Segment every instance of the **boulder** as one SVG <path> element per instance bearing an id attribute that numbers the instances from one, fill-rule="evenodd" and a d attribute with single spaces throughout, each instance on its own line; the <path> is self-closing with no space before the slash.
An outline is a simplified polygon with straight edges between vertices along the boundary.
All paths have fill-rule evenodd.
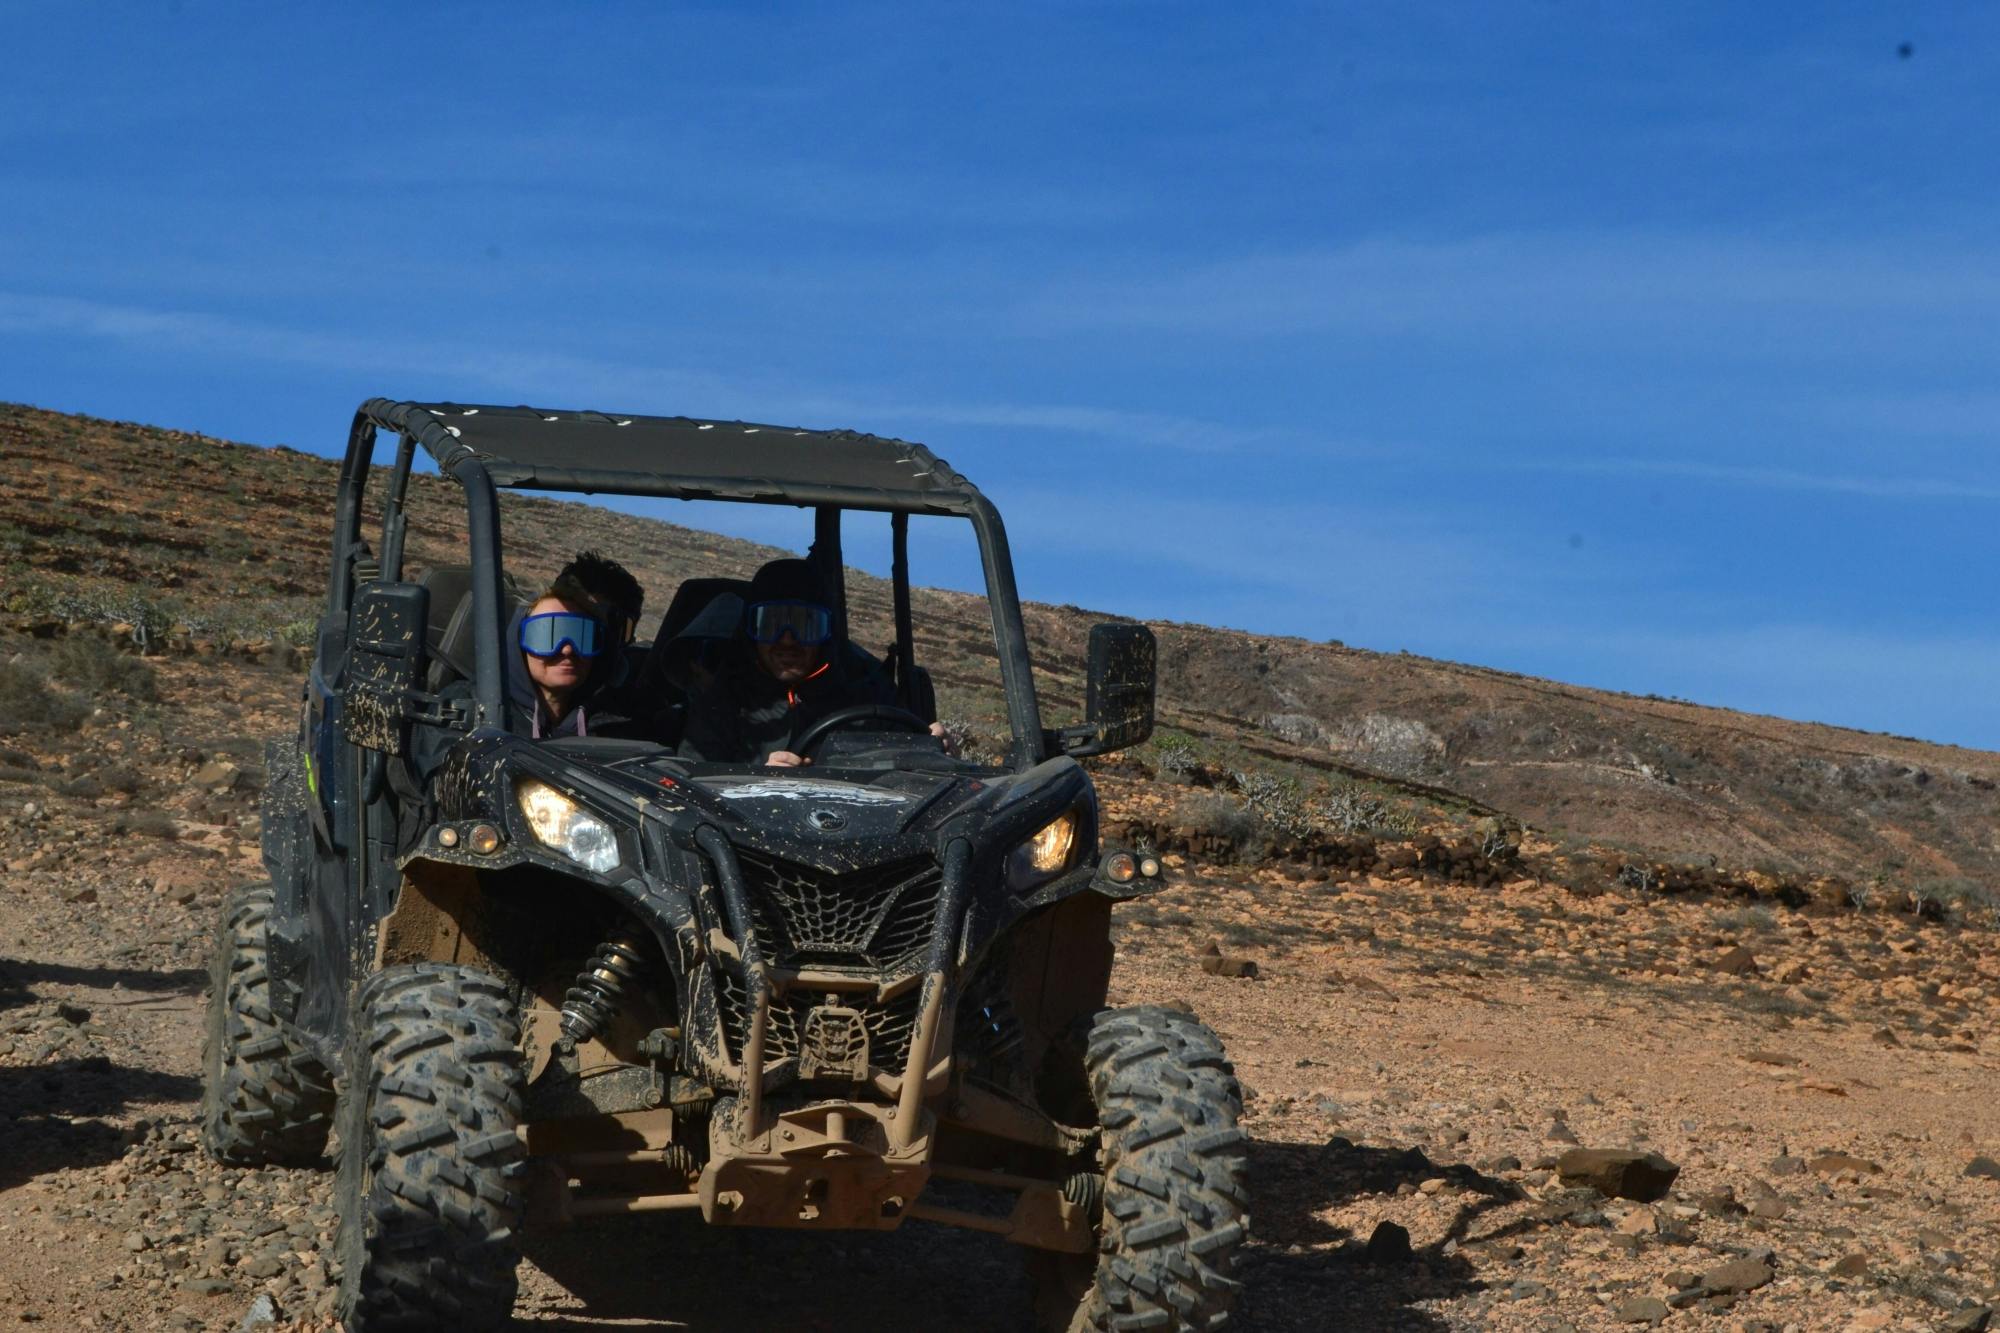
<path id="1" fill-rule="evenodd" d="M 1655 1202 L 1665 1196 L 1678 1176 L 1681 1168 L 1658 1153 L 1610 1149 L 1576 1148 L 1564 1153 L 1557 1163 L 1558 1174 L 1566 1185 L 1591 1187 L 1608 1197 L 1631 1199 L 1643 1203 Z"/>
<path id="2" fill-rule="evenodd" d="M 1397 1263 L 1409 1261 L 1412 1257 L 1410 1233 L 1402 1225 L 1389 1221 L 1383 1221 L 1377 1225 L 1366 1244 L 1365 1255 L 1370 1263 Z"/>

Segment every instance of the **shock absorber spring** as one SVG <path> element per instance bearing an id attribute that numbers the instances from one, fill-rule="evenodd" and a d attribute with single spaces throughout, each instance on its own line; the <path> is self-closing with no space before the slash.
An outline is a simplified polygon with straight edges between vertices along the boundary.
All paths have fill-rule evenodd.
<path id="1" fill-rule="evenodd" d="M 614 936 L 598 948 L 567 992 L 561 1013 L 560 1026 L 565 1037 L 576 1042 L 592 1039 L 602 1032 L 639 976 L 644 957 L 635 938 Z"/>
<path id="2" fill-rule="evenodd" d="M 1093 1223 L 1101 1220 L 1105 1186 L 1105 1179 L 1103 1175 L 1091 1172 L 1076 1172 L 1067 1177 L 1062 1184 L 1061 1193 L 1065 1200 L 1083 1209 Z"/>

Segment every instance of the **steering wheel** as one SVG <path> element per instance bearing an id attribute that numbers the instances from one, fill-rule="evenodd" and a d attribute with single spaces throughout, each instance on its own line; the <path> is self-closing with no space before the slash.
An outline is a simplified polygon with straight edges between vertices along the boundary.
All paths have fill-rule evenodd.
<path id="1" fill-rule="evenodd" d="M 794 742 L 795 752 L 802 755 L 808 753 L 834 731 L 875 723 L 886 724 L 899 730 L 928 734 L 930 724 L 913 712 L 896 705 L 863 703 L 840 708 L 815 721 Z"/>

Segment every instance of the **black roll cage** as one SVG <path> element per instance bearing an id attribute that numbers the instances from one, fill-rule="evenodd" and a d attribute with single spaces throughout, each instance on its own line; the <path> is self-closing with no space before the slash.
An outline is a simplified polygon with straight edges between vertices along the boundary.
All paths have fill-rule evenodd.
<path id="1" fill-rule="evenodd" d="M 378 398 L 364 402 L 353 419 L 340 475 L 328 592 L 328 614 L 344 618 L 352 604 L 357 582 L 357 553 L 362 547 L 362 504 L 379 432 L 386 429 L 400 437 L 381 518 L 380 577 L 400 582 L 406 520 L 402 509 L 418 445 L 462 488 L 466 499 L 475 622 L 484 628 L 474 636 L 474 728 L 507 728 L 498 495 L 499 488 L 812 507 L 816 512 L 812 557 L 833 594 L 839 634 L 846 635 L 846 602 L 839 519 L 846 510 L 891 514 L 896 677 L 900 686 L 909 681 L 914 660 L 907 547 L 909 514 L 963 517 L 971 522 L 978 542 L 1013 741 L 1011 766 L 1022 770 L 1049 758 L 1052 743 L 1042 727 L 1007 536 L 997 508 L 969 482 L 938 464 L 950 487 L 920 491 L 788 481 L 781 477 L 688 476 L 522 463 L 487 456 L 461 442 L 458 432 L 423 405 Z"/>

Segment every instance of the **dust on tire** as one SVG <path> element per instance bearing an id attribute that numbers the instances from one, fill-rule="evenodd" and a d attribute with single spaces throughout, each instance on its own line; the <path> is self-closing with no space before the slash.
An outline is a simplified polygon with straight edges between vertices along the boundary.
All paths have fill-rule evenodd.
<path id="1" fill-rule="evenodd" d="M 506 1325 L 516 1293 L 524 1164 L 519 1136 L 523 1077 L 517 1049 L 518 1022 L 508 988 L 484 972 L 455 965 L 428 963 L 391 968 L 368 979 L 357 1006 L 341 1108 L 336 1193 L 340 1228 L 335 1248 L 343 1268 L 339 1307 L 350 1333 L 440 1329 L 485 1330 Z"/>
<path id="2" fill-rule="evenodd" d="M 1027 1262 L 1043 1333 L 1071 1333 L 1144 1328 L 1167 1333 L 1202 1333 L 1225 1326 L 1240 1284 L 1233 1276 L 1234 1256 L 1248 1234 L 1245 1134 L 1236 1124 L 1241 1111 L 1241 1090 L 1216 1034 L 1184 1012 L 1151 1006 L 1100 1011 L 1089 1021 L 1084 1057 L 1085 1072 L 1103 1136 L 1104 1198 L 1099 1252 L 1080 1256 L 1030 1252 Z"/>

